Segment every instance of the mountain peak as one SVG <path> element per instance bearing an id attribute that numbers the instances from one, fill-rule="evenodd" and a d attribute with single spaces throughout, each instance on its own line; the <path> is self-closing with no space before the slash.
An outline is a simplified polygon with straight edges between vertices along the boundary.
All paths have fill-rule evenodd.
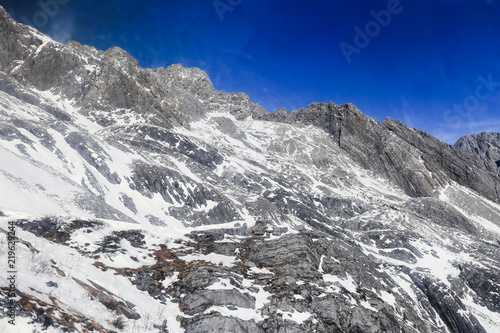
<path id="1" fill-rule="evenodd" d="M 201 98 L 208 98 L 215 90 L 211 81 L 207 74 L 199 68 L 186 68 L 179 64 L 173 64 L 166 68 L 159 68 L 154 70 L 167 85 L 173 85 Z"/>

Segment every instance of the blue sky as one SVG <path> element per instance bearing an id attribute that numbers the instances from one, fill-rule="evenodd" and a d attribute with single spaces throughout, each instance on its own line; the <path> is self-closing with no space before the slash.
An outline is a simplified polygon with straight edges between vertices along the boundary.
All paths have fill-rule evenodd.
<path id="1" fill-rule="evenodd" d="M 59 41 L 75 40 L 104 50 L 113 46 L 122 47 L 138 59 L 143 67 L 165 67 L 176 62 L 188 67 L 200 67 L 208 73 L 217 89 L 229 92 L 246 92 L 252 99 L 272 112 L 280 106 L 290 110 L 306 107 L 312 102 L 354 103 L 365 113 L 381 121 L 389 116 L 426 131 L 451 144 L 460 136 L 483 131 L 500 131 L 500 0 L 381 0 L 377 1 L 345 0 L 205 0 L 145 0 L 141 1 L 109 0 L 72 0 L 0 1 L 15 19 L 32 25 Z"/>

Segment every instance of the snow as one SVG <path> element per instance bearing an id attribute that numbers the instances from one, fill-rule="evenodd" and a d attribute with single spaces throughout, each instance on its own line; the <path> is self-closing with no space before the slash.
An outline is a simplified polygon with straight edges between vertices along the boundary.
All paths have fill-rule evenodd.
<path id="1" fill-rule="evenodd" d="M 500 326 L 500 318 L 497 313 L 490 311 L 487 307 L 476 304 L 470 297 L 462 298 L 462 301 L 476 318 L 479 322 L 485 329 L 487 333 L 498 333 Z"/>
<path id="2" fill-rule="evenodd" d="M 40 214 L 50 212 L 54 214 L 61 214 L 68 213 L 69 207 L 73 206 L 71 210 L 74 215 L 84 215 L 84 212 L 76 208 L 72 203 L 72 199 L 77 193 L 85 193 L 80 187 L 65 179 L 62 175 L 52 171 L 48 168 L 41 169 L 31 161 L 14 154 L 10 151 L 0 146 L 0 153 L 2 157 L 0 160 L 0 181 L 3 191 L 8 191 L 9 196 L 0 196 L 0 207 L 4 209 L 15 211 L 20 211 L 31 214 Z M 29 205 L 27 205 L 27 198 L 30 198 Z"/>
<path id="3" fill-rule="evenodd" d="M 370 303 L 367 301 L 360 301 L 359 304 L 363 307 L 371 311 L 378 312 L 378 310 L 376 308 L 372 307 Z"/>
<path id="4" fill-rule="evenodd" d="M 313 314 L 309 312 L 300 312 L 296 311 L 292 312 L 287 312 L 280 309 L 279 310 L 278 308 L 277 313 L 281 314 L 285 320 L 287 319 L 295 322 L 298 324 L 302 324 L 308 320 Z"/>
<path id="5" fill-rule="evenodd" d="M 418 302 L 418 296 L 416 295 L 411 283 L 409 279 L 398 275 L 392 275 L 392 278 L 407 295 L 411 297 L 411 298 L 414 302 Z"/>
<path id="6" fill-rule="evenodd" d="M 232 309 L 228 309 L 227 307 L 219 306 L 212 306 L 206 310 L 205 313 L 209 313 L 215 311 L 219 312 L 222 316 L 239 318 L 246 321 L 253 320 L 258 322 L 263 320 L 261 316 L 257 313 L 251 309 L 243 308 L 239 307 L 235 307 Z"/>
<path id="7" fill-rule="evenodd" d="M 190 254 L 180 257 L 184 260 L 188 261 L 192 261 L 199 260 L 213 263 L 218 265 L 221 264 L 224 266 L 231 267 L 234 265 L 235 257 L 231 256 L 227 256 L 214 253 L 203 255 L 205 254 Z"/>
<path id="8" fill-rule="evenodd" d="M 321 273 L 323 273 L 324 272 L 322 267 L 325 256 L 326 255 L 322 255 L 320 259 L 320 262 L 318 267 L 318 271 Z"/>
<path id="9" fill-rule="evenodd" d="M 380 298 L 385 302 L 390 305 L 390 306 L 395 307 L 396 300 L 394 294 L 383 290 L 382 292 L 381 290 L 381 294 Z M 392 292 L 397 292 L 397 290 L 395 290 Z"/>
<path id="10" fill-rule="evenodd" d="M 265 268 L 251 267 L 250 269 L 249 267 L 249 272 L 256 274 L 274 274 L 273 272 Z"/>
<path id="11" fill-rule="evenodd" d="M 231 290 L 236 289 L 231 283 L 229 279 L 225 278 L 224 279 L 220 278 L 216 282 L 206 288 L 208 290 Z"/>
<path id="12" fill-rule="evenodd" d="M 333 284 L 339 284 L 345 288 L 347 290 L 352 293 L 356 293 L 357 287 L 357 286 L 354 280 L 351 275 L 347 274 L 347 278 L 345 279 L 340 278 L 337 276 L 329 274 L 323 274 L 323 280 L 326 282 Z"/>

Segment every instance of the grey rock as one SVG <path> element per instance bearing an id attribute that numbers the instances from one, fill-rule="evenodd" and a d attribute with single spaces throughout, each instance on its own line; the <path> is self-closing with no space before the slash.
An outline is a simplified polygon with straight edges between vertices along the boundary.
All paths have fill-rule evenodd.
<path id="1" fill-rule="evenodd" d="M 277 273 L 288 276 L 299 276 L 316 277 L 318 274 L 317 269 L 319 265 L 321 254 L 321 250 L 314 246 L 312 238 L 305 235 L 286 235 L 275 241 L 258 242 L 251 244 L 249 248 L 248 259 L 257 264 L 263 265 L 271 267 L 277 266 Z"/>
<path id="2" fill-rule="evenodd" d="M 137 213 L 137 210 L 134 202 L 133 199 L 126 195 L 127 194 L 122 193 L 120 197 L 120 201 L 122 201 L 125 207 L 126 207 L 131 211 L 134 213 Z"/>
<path id="3" fill-rule="evenodd" d="M 455 144 L 454 147 L 468 153 L 478 156 L 487 165 L 488 169 L 493 170 L 500 168 L 500 133 L 495 133 L 483 132 L 477 135 L 475 134 L 459 138 Z"/>
<path id="4" fill-rule="evenodd" d="M 458 297 L 451 291 L 441 284 L 433 282 L 430 278 L 424 277 L 417 273 L 410 275 L 415 284 L 422 290 L 429 300 L 430 303 L 451 331 L 464 333 L 471 332 L 486 333 L 485 329 L 481 326 L 476 317 L 469 312 Z"/>
<path id="5" fill-rule="evenodd" d="M 186 327 L 186 333 L 203 333 L 220 332 L 249 333 L 263 333 L 264 331 L 253 321 L 244 321 L 238 318 L 215 315 L 216 316 L 205 317 L 198 320 L 194 322 Z"/>
<path id="6" fill-rule="evenodd" d="M 181 291 L 184 293 L 191 293 L 202 290 L 206 288 L 216 282 L 221 278 L 231 277 L 232 273 L 228 270 L 221 267 L 217 267 L 203 266 L 187 274 L 183 281 Z"/>
<path id="7" fill-rule="evenodd" d="M 57 283 L 52 281 L 48 281 L 47 283 L 46 281 L 46 285 L 49 287 L 51 287 L 58 288 L 58 284 Z"/>
<path id="8" fill-rule="evenodd" d="M 3 31 L 0 35 L 0 70 L 8 73 L 10 68 L 11 69 L 16 65 L 15 61 L 26 59 L 32 49 L 41 45 L 42 43 L 40 39 L 35 37 L 32 33 L 34 29 L 27 26 L 18 24 L 10 18 L 10 17 L 3 7 L 0 7 L 0 31 Z"/>
<path id="9" fill-rule="evenodd" d="M 403 207 L 417 214 L 426 218 L 434 223 L 450 228 L 458 229 L 470 234 L 477 234 L 478 230 L 472 222 L 454 208 L 439 200 L 434 198 L 419 198 L 408 201 Z"/>
<path id="10" fill-rule="evenodd" d="M 182 300 L 183 305 L 189 309 L 187 314 L 191 315 L 203 312 L 212 306 L 236 306 L 244 308 L 253 309 L 255 306 L 255 297 L 251 296 L 248 294 L 242 293 L 235 289 L 223 290 L 202 290 L 191 293 Z"/>
<path id="11" fill-rule="evenodd" d="M 214 117 L 212 118 L 211 118 L 210 122 L 214 124 L 217 129 L 221 132 L 229 136 L 239 140 L 243 140 L 247 138 L 246 137 L 245 133 L 240 130 L 235 124 L 233 121 L 228 118 L 222 117 Z"/>
<path id="12" fill-rule="evenodd" d="M 481 267 L 471 264 L 465 264 L 459 266 L 461 273 L 461 275 L 471 289 L 475 291 L 490 311 L 500 313 L 500 278 L 497 273 L 497 271 L 491 268 Z"/>
<path id="13" fill-rule="evenodd" d="M 498 191 L 499 176 L 497 170 L 491 170 L 483 161 L 471 154 L 466 153 L 447 144 L 438 140 L 429 134 L 416 129 L 411 129 L 400 121 L 396 122 L 389 118 L 383 123 L 386 127 L 408 143 L 422 152 L 421 157 L 427 169 L 433 174 L 435 179 L 426 179 L 430 184 L 435 183 L 440 187 L 445 186 L 443 174 L 450 179 L 470 188 L 493 201 L 500 202 L 500 195 Z"/>

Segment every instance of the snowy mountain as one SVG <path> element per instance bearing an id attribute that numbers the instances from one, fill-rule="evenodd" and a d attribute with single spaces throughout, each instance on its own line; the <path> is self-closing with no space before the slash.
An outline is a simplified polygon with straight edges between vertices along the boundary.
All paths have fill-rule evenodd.
<path id="1" fill-rule="evenodd" d="M 352 104 L 313 103 L 306 109 L 269 113 L 243 93 L 231 94 L 215 90 L 208 76 L 199 69 L 173 65 L 167 68 L 144 69 L 127 53 L 117 47 L 104 52 L 73 42 L 62 45 L 30 27 L 14 22 L 0 6 L 0 254 L 5 268 L 13 250 L 15 258 L 14 266 L 0 270 L 0 297 L 5 309 L 0 315 L 0 332 L 90 332 L 500 332 L 500 167 L 498 163 L 498 135 L 463 138 L 453 147 L 389 117 L 383 124 L 366 116 Z M 15 230 L 16 241 L 8 237 Z"/>

